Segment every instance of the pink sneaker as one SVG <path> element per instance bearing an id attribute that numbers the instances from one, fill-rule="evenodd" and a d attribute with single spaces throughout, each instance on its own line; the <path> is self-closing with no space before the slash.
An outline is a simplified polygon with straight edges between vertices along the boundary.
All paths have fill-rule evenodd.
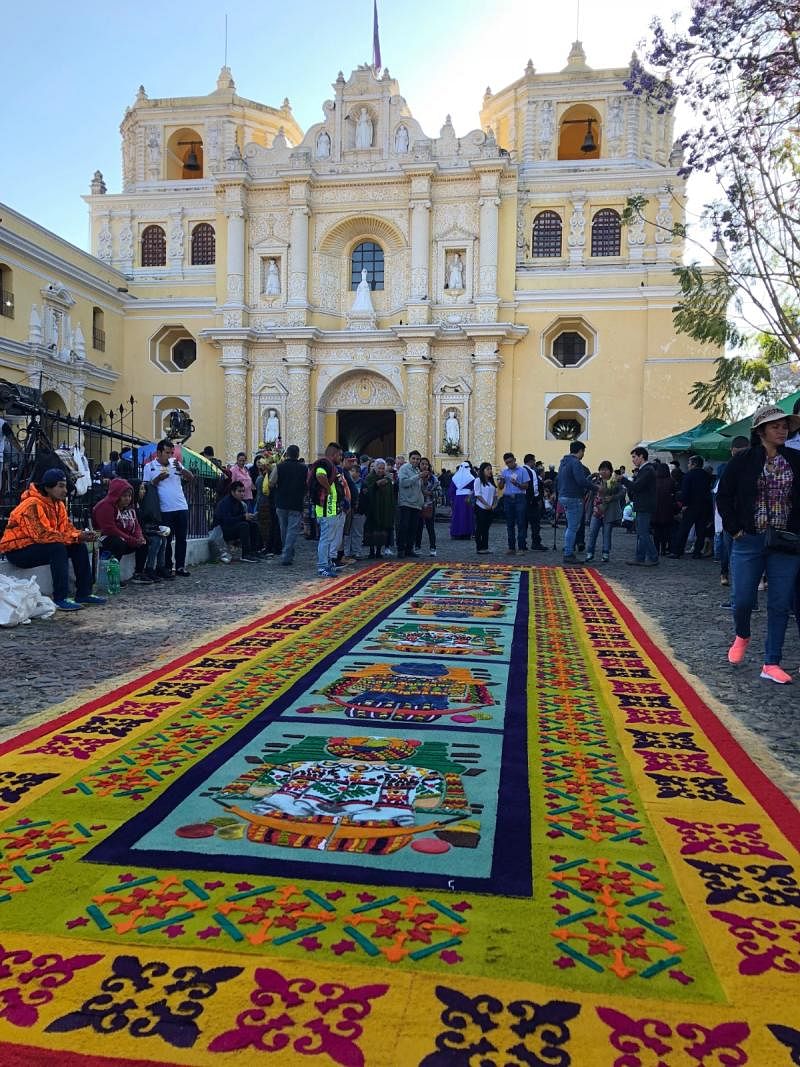
<path id="1" fill-rule="evenodd" d="M 789 684 L 793 681 L 791 675 L 786 672 L 778 665 L 771 664 L 762 666 L 760 678 L 770 680 L 778 684 Z"/>
<path id="2" fill-rule="evenodd" d="M 728 651 L 727 657 L 729 662 L 733 665 L 739 665 L 743 660 L 751 638 L 745 638 L 737 636 Z"/>

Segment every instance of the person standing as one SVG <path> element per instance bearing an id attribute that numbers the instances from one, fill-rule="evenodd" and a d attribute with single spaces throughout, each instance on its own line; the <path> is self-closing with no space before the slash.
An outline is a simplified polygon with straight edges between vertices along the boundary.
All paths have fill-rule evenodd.
<path id="1" fill-rule="evenodd" d="M 489 530 L 491 525 L 493 514 L 503 496 L 502 490 L 499 493 L 494 480 L 492 464 L 484 461 L 479 468 L 478 475 L 473 482 L 473 493 L 475 504 L 475 514 L 476 532 L 475 537 L 477 554 L 486 554 L 490 552 L 488 545 Z"/>
<path id="2" fill-rule="evenodd" d="M 753 416 L 750 448 L 731 457 L 726 466 L 717 491 L 717 503 L 724 530 L 732 539 L 730 562 L 735 638 L 728 651 L 728 662 L 739 665 L 744 659 L 751 638 L 751 618 L 760 579 L 765 571 L 768 580 L 766 645 L 760 678 L 787 685 L 793 679 L 780 665 L 786 628 L 800 566 L 800 558 L 790 534 L 800 534 L 800 453 L 785 446 L 788 434 L 800 428 L 800 415 L 787 416 L 778 406 L 766 405 L 758 409 Z"/>
<path id="3" fill-rule="evenodd" d="M 451 477 L 448 489 L 448 501 L 451 507 L 450 537 L 454 539 L 471 539 L 473 535 L 475 526 L 474 510 L 471 504 L 470 498 L 475 475 L 469 462 L 463 460 Z"/>
<path id="4" fill-rule="evenodd" d="M 557 485 L 558 501 L 562 506 L 566 517 L 567 527 L 565 532 L 563 552 L 563 562 L 568 565 L 580 562 L 575 554 L 577 535 L 584 517 L 584 498 L 587 493 L 594 493 L 596 486 L 593 480 L 585 473 L 582 462 L 585 454 L 585 444 L 579 441 L 571 441 L 569 453 L 562 458 L 557 475 Z"/>
<path id="5" fill-rule="evenodd" d="M 270 475 L 270 487 L 273 492 L 283 548 L 280 560 L 281 565 L 288 566 L 294 562 L 295 546 L 301 524 L 303 504 L 306 491 L 307 475 L 307 466 L 299 460 L 299 446 L 290 444 L 286 450 L 284 459 L 274 467 Z"/>
<path id="6" fill-rule="evenodd" d="M 508 545 L 507 554 L 515 554 L 517 550 L 526 551 L 528 487 L 531 481 L 531 475 L 526 467 L 518 465 L 513 453 L 507 452 L 503 457 L 505 465 L 498 477 L 498 482 L 503 488 Z"/>
<path id="7" fill-rule="evenodd" d="M 655 468 L 649 461 L 648 449 L 638 445 L 630 453 L 635 476 L 632 480 L 625 477 L 622 480 L 632 501 L 636 515 L 635 521 L 636 539 L 635 560 L 626 561 L 629 566 L 657 566 L 659 562 L 658 556 L 651 530 L 651 521 L 656 509 L 657 499 L 657 482 Z"/>
<path id="8" fill-rule="evenodd" d="M 188 505 L 183 487 L 184 483 L 193 481 L 193 475 L 174 458 L 174 443 L 168 439 L 162 439 L 157 445 L 155 458 L 144 466 L 143 481 L 154 483 L 158 492 L 162 522 L 171 529 L 171 536 L 165 551 L 165 568 L 169 573 L 172 569 L 173 540 L 175 559 L 176 575 L 189 578 L 190 574 L 185 566 L 188 529 Z"/>
<path id="9" fill-rule="evenodd" d="M 690 531 L 694 526 L 695 540 L 692 555 L 693 559 L 701 559 L 704 545 L 711 523 L 713 511 L 712 480 L 704 469 L 703 459 L 699 456 L 691 456 L 689 463 L 689 470 L 683 478 L 679 492 L 679 500 L 683 508 L 671 558 L 680 558 L 683 554 Z"/>
<path id="10" fill-rule="evenodd" d="M 237 455 L 235 464 L 230 467 L 230 477 L 232 482 L 239 482 L 243 484 L 244 488 L 243 499 L 249 513 L 255 513 L 255 502 L 254 479 L 253 472 L 246 466 L 246 453 L 240 451 Z M 257 468 L 254 467 L 257 476 Z"/>
<path id="11" fill-rule="evenodd" d="M 598 466 L 598 490 L 592 501 L 592 512 L 589 529 L 588 546 L 585 562 L 593 562 L 596 544 L 601 528 L 603 533 L 602 550 L 602 562 L 608 562 L 610 557 L 613 528 L 621 523 L 622 511 L 622 504 L 625 494 L 625 487 L 614 477 L 612 463 L 606 460 Z"/>
<path id="12" fill-rule="evenodd" d="M 427 530 L 429 542 L 429 555 L 433 557 L 437 556 L 435 522 L 436 495 L 438 490 L 439 482 L 433 472 L 430 460 L 423 456 L 420 460 L 420 484 L 423 495 L 423 506 L 421 510 L 416 533 L 415 546 L 417 551 L 421 550 L 423 528 Z"/>
<path id="13" fill-rule="evenodd" d="M 531 538 L 531 549 L 535 551 L 548 551 L 547 546 L 543 545 L 541 538 L 541 519 L 543 504 L 542 484 L 539 471 L 537 467 L 535 455 L 529 453 L 524 456 L 524 464 L 530 476 L 530 481 L 527 488 L 527 524 L 530 528 Z"/>
<path id="14" fill-rule="evenodd" d="M 364 489 L 365 475 L 362 471 L 359 459 L 355 453 L 346 453 L 344 459 L 344 472 L 347 478 L 351 496 L 350 505 L 345 529 L 344 550 L 345 558 L 355 560 L 363 558 L 363 554 L 366 498 L 362 499 L 362 494 Z"/>
<path id="15" fill-rule="evenodd" d="M 325 454 L 313 463 L 310 487 L 311 501 L 319 528 L 318 555 L 318 573 L 320 577 L 334 577 L 337 572 L 334 560 L 336 554 L 339 528 L 339 517 L 342 513 L 344 494 L 344 481 L 337 468 L 342 458 L 342 449 L 338 443 L 332 442 L 327 446 Z"/>
<path id="16" fill-rule="evenodd" d="M 370 547 L 369 558 L 378 558 L 389 553 L 387 548 L 391 531 L 394 525 L 395 501 L 393 483 L 387 472 L 387 463 L 380 457 L 373 462 L 371 471 L 365 480 L 366 506 L 365 541 Z"/>
<path id="17" fill-rule="evenodd" d="M 416 558 L 418 554 L 415 550 L 416 531 L 424 503 L 424 498 L 421 484 L 420 465 L 421 455 L 419 451 L 413 449 L 409 454 L 408 461 L 398 469 L 398 518 L 397 522 L 398 540 L 397 545 L 399 557 L 411 557 Z"/>
<path id="18" fill-rule="evenodd" d="M 671 550 L 674 539 L 675 518 L 677 506 L 677 493 L 675 482 L 671 476 L 669 467 L 664 463 L 656 463 L 656 506 L 652 518 L 652 530 L 657 552 L 661 556 L 667 556 Z"/>

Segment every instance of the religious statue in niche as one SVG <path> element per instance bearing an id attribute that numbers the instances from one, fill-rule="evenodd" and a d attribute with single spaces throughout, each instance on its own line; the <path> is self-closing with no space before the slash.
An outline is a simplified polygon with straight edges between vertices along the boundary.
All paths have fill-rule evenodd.
<path id="1" fill-rule="evenodd" d="M 281 291 L 280 278 L 280 274 L 276 258 L 272 257 L 268 259 L 265 278 L 264 292 L 266 296 L 279 296 Z"/>
<path id="2" fill-rule="evenodd" d="M 361 107 L 357 123 L 355 139 L 355 147 L 358 149 L 368 149 L 372 147 L 374 130 L 372 121 L 365 107 Z"/>
<path id="3" fill-rule="evenodd" d="M 316 149 L 317 158 L 323 159 L 325 158 L 329 158 L 331 153 L 331 140 L 329 134 L 324 130 L 318 134 Z"/>
<path id="4" fill-rule="evenodd" d="M 409 135 L 407 127 L 404 125 L 400 125 L 395 134 L 395 150 L 397 154 L 406 154 L 409 149 Z"/>
<path id="5" fill-rule="evenodd" d="M 374 308 L 372 303 L 370 287 L 367 278 L 367 270 L 362 268 L 361 277 L 361 281 L 358 286 L 356 292 L 356 296 L 351 311 L 355 313 L 366 313 L 370 314 L 374 313 Z"/>
<path id="6" fill-rule="evenodd" d="M 461 435 L 460 425 L 457 412 L 455 408 L 448 409 L 445 421 L 445 450 L 447 450 L 447 445 L 456 446 L 460 451 Z"/>
<path id="7" fill-rule="evenodd" d="M 447 275 L 447 280 L 446 289 L 460 291 L 464 289 L 463 267 L 463 261 L 459 252 L 455 252 L 449 259 Z"/>
<path id="8" fill-rule="evenodd" d="M 277 410 L 273 408 L 269 408 L 265 422 L 264 435 L 264 440 L 267 445 L 273 445 L 281 438 L 280 429 L 280 422 Z"/>

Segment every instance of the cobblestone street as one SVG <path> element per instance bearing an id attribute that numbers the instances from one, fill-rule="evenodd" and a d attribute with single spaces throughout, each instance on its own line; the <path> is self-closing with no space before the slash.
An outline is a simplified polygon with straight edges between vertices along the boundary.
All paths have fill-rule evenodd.
<path id="1" fill-rule="evenodd" d="M 208 565 L 195 567 L 192 577 L 154 587 L 130 585 L 106 607 L 85 610 L 74 616 L 63 615 L 0 633 L 4 670 L 0 727 L 21 728 L 26 718 L 96 685 L 98 694 L 115 685 L 123 674 L 143 672 L 208 639 L 209 634 L 315 593 L 323 580 L 316 577 L 315 544 L 301 541 L 295 565 L 287 569 L 270 560 L 258 564 Z M 759 680 L 766 604 L 755 616 L 750 656 L 738 670 L 730 667 L 725 658 L 731 635 L 730 612 L 721 607 L 729 590 L 720 587 L 718 566 L 711 560 L 663 560 L 657 569 L 627 567 L 624 562 L 633 556 L 634 538 L 620 530 L 616 532 L 611 562 L 598 568 L 648 628 L 655 624 L 653 635 L 663 650 L 707 687 L 707 694 L 730 710 L 734 728 L 738 722 L 755 736 L 739 738 L 770 775 L 777 769 L 761 747 L 765 746 L 786 772 L 800 777 L 800 731 L 798 727 L 797 686 L 778 686 Z M 558 535 L 559 551 L 505 555 L 505 528 L 495 524 L 491 532 L 492 558 L 499 562 L 544 565 L 560 562 L 561 530 Z M 445 523 L 439 523 L 439 562 L 476 559 L 473 542 L 450 540 Z M 783 665 L 796 675 L 800 661 L 800 640 L 794 620 L 790 620 Z M 798 800 L 797 782 L 788 778 L 780 784 Z M 543 530 L 544 541 L 552 547 L 552 529 Z M 422 562 L 431 562 L 425 549 Z"/>

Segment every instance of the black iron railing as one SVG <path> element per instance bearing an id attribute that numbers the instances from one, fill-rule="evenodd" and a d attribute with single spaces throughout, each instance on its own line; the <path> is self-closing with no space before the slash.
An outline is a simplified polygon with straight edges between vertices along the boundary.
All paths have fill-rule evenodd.
<path id="1" fill-rule="evenodd" d="M 105 333 L 102 329 L 94 328 L 93 331 L 93 348 L 98 351 L 104 352 L 106 347 Z"/>

